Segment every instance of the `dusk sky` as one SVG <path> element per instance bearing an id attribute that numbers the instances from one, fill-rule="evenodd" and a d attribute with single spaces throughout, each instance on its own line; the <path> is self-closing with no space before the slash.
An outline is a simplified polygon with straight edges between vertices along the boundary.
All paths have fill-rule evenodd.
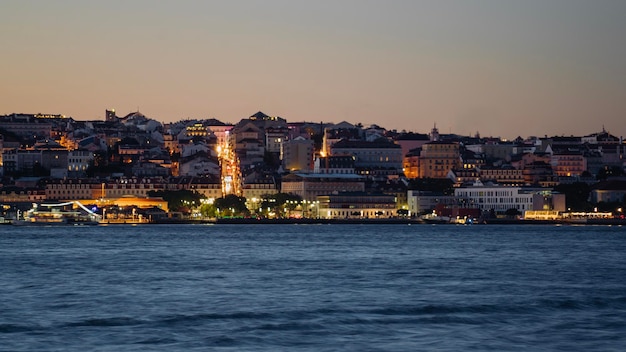
<path id="1" fill-rule="evenodd" d="M 261 1 L 168 1 L 0 0 L 0 113 L 60 113 L 80 120 L 103 119 L 106 108 L 115 108 L 120 116 L 136 110 L 163 123 L 188 118 L 215 118 L 232 124 L 258 111 L 296 121 L 375 123 L 390 129 L 428 132 L 436 122 L 441 132 L 509 138 L 533 135 L 584 135 L 605 129 L 616 135 L 626 136 L 626 3 L 622 0 L 409 0 Z"/>

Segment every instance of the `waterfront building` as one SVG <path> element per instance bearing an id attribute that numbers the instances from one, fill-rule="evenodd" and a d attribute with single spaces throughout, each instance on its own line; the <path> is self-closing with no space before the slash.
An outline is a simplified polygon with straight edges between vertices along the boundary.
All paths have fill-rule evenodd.
<path id="1" fill-rule="evenodd" d="M 91 199 L 102 198 L 118 198 L 126 196 L 133 196 L 143 198 L 147 197 L 150 191 L 164 190 L 166 182 L 161 178 L 157 177 L 153 178 L 145 177 L 133 177 L 129 178 L 123 177 L 103 181 L 92 179 L 79 178 L 57 179 L 50 179 L 45 186 L 45 193 L 47 198 L 62 201 Z"/>
<path id="2" fill-rule="evenodd" d="M 436 206 L 440 204 L 447 206 L 453 206 L 458 204 L 457 199 L 453 196 L 449 196 L 432 192 L 415 190 L 407 190 L 407 205 L 411 216 L 422 214 L 430 214 Z"/>
<path id="3" fill-rule="evenodd" d="M 223 192 L 221 180 L 218 176 L 212 175 L 205 175 L 203 176 L 195 177 L 191 176 L 177 177 L 171 177 L 163 189 L 173 191 L 182 190 L 187 190 L 197 192 L 209 199 L 216 199 L 226 196 Z"/>
<path id="4" fill-rule="evenodd" d="M 599 182 L 591 187 L 590 198 L 591 203 L 597 204 L 601 202 L 608 203 L 626 203 L 626 178 L 622 177 L 612 178 Z"/>
<path id="5" fill-rule="evenodd" d="M 255 172 L 244 179 L 242 187 L 242 195 L 246 200 L 247 205 L 250 210 L 256 209 L 256 206 L 260 203 L 262 199 L 268 196 L 279 193 L 276 183 L 273 177 L 262 177 Z"/>
<path id="6" fill-rule="evenodd" d="M 86 179 L 78 178 L 76 179 L 52 179 L 47 182 L 45 186 L 45 193 L 46 199 L 62 201 L 75 200 L 94 199 L 102 196 L 103 192 L 103 186 L 102 182 L 92 179 Z"/>
<path id="7" fill-rule="evenodd" d="M 218 176 L 203 176 L 201 177 L 192 177 L 188 183 L 187 189 L 194 191 L 199 193 L 208 199 L 215 199 L 224 197 L 221 181 Z"/>
<path id="8" fill-rule="evenodd" d="M 375 193 L 383 193 L 388 195 L 392 195 L 395 197 L 397 209 L 401 209 L 408 210 L 407 197 L 407 183 L 405 179 L 389 179 L 385 180 L 377 181 L 370 179 L 366 180 L 366 192 Z"/>
<path id="9" fill-rule="evenodd" d="M 43 201 L 47 199 L 46 193 L 43 189 L 34 187 L 3 186 L 5 187 L 0 187 L 0 203 L 5 204 L 13 204 L 17 203 L 32 204 L 32 202 L 39 202 Z"/>
<path id="10" fill-rule="evenodd" d="M 321 195 L 316 198 L 319 203 L 319 217 L 326 219 L 346 219 L 389 218 L 397 215 L 397 208 L 395 196 L 382 193 L 356 192 L 336 192 L 328 195 Z"/>
<path id="11" fill-rule="evenodd" d="M 312 201 L 316 200 L 319 195 L 328 195 L 334 192 L 365 192 L 365 178 L 356 174 L 320 174 L 314 173 L 310 174 L 304 173 L 295 173 L 284 176 L 281 183 L 281 192 L 294 194 L 300 196 L 303 200 Z"/>
<path id="12" fill-rule="evenodd" d="M 483 212 L 494 212 L 497 214 L 503 214 L 510 209 L 515 209 L 522 213 L 527 210 L 552 210 L 565 211 L 565 196 L 562 194 L 554 193 L 549 190 L 537 188 L 507 187 L 503 186 L 485 186 L 478 182 L 475 186 L 469 187 L 464 187 L 455 189 L 455 196 L 459 205 L 465 208 L 478 208 Z"/>

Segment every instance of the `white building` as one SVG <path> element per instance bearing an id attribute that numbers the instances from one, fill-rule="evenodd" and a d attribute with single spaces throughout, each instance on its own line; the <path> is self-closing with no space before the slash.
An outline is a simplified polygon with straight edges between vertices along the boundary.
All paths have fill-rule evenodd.
<path id="1" fill-rule="evenodd" d="M 565 196 L 562 194 L 554 194 L 550 190 L 531 188 L 514 187 L 492 186 L 484 186 L 478 185 L 473 187 L 461 188 L 455 189 L 455 196 L 461 207 L 478 208 L 483 212 L 494 211 L 498 214 L 503 214 L 510 209 L 515 209 L 522 213 L 528 210 L 552 210 L 565 211 Z"/>
<path id="2" fill-rule="evenodd" d="M 493 210 L 497 213 L 503 213 L 510 209 L 515 209 L 523 213 L 525 210 L 533 210 L 533 192 L 524 191 L 519 187 L 475 186 L 477 187 L 461 188 L 455 189 L 455 196 L 463 206 L 471 208 L 474 207 L 478 208 L 485 212 Z"/>

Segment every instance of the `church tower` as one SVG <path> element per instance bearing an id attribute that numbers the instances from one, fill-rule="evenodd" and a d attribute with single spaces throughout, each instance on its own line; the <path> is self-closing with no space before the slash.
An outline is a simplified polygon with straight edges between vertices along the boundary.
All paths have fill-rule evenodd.
<path id="1" fill-rule="evenodd" d="M 433 129 L 431 130 L 430 137 L 430 141 L 439 141 L 439 132 L 436 126 L 436 124 L 435 122 Z"/>

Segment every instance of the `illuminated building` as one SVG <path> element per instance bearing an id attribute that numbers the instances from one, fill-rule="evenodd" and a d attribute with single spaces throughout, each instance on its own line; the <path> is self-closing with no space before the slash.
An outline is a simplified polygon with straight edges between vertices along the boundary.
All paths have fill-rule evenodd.
<path id="1" fill-rule="evenodd" d="M 443 142 L 436 141 L 423 144 L 419 159 L 419 173 L 418 177 L 423 178 L 446 178 L 450 169 L 459 168 L 461 164 L 459 149 L 459 144 L 455 142 Z"/>
<path id="2" fill-rule="evenodd" d="M 356 174 L 317 174 L 295 173 L 284 176 L 281 183 L 281 193 L 291 193 L 299 196 L 308 201 L 317 200 L 317 196 L 324 195 L 328 195 L 338 191 L 343 192 L 354 192 L 358 191 L 365 192 L 365 178 Z"/>

